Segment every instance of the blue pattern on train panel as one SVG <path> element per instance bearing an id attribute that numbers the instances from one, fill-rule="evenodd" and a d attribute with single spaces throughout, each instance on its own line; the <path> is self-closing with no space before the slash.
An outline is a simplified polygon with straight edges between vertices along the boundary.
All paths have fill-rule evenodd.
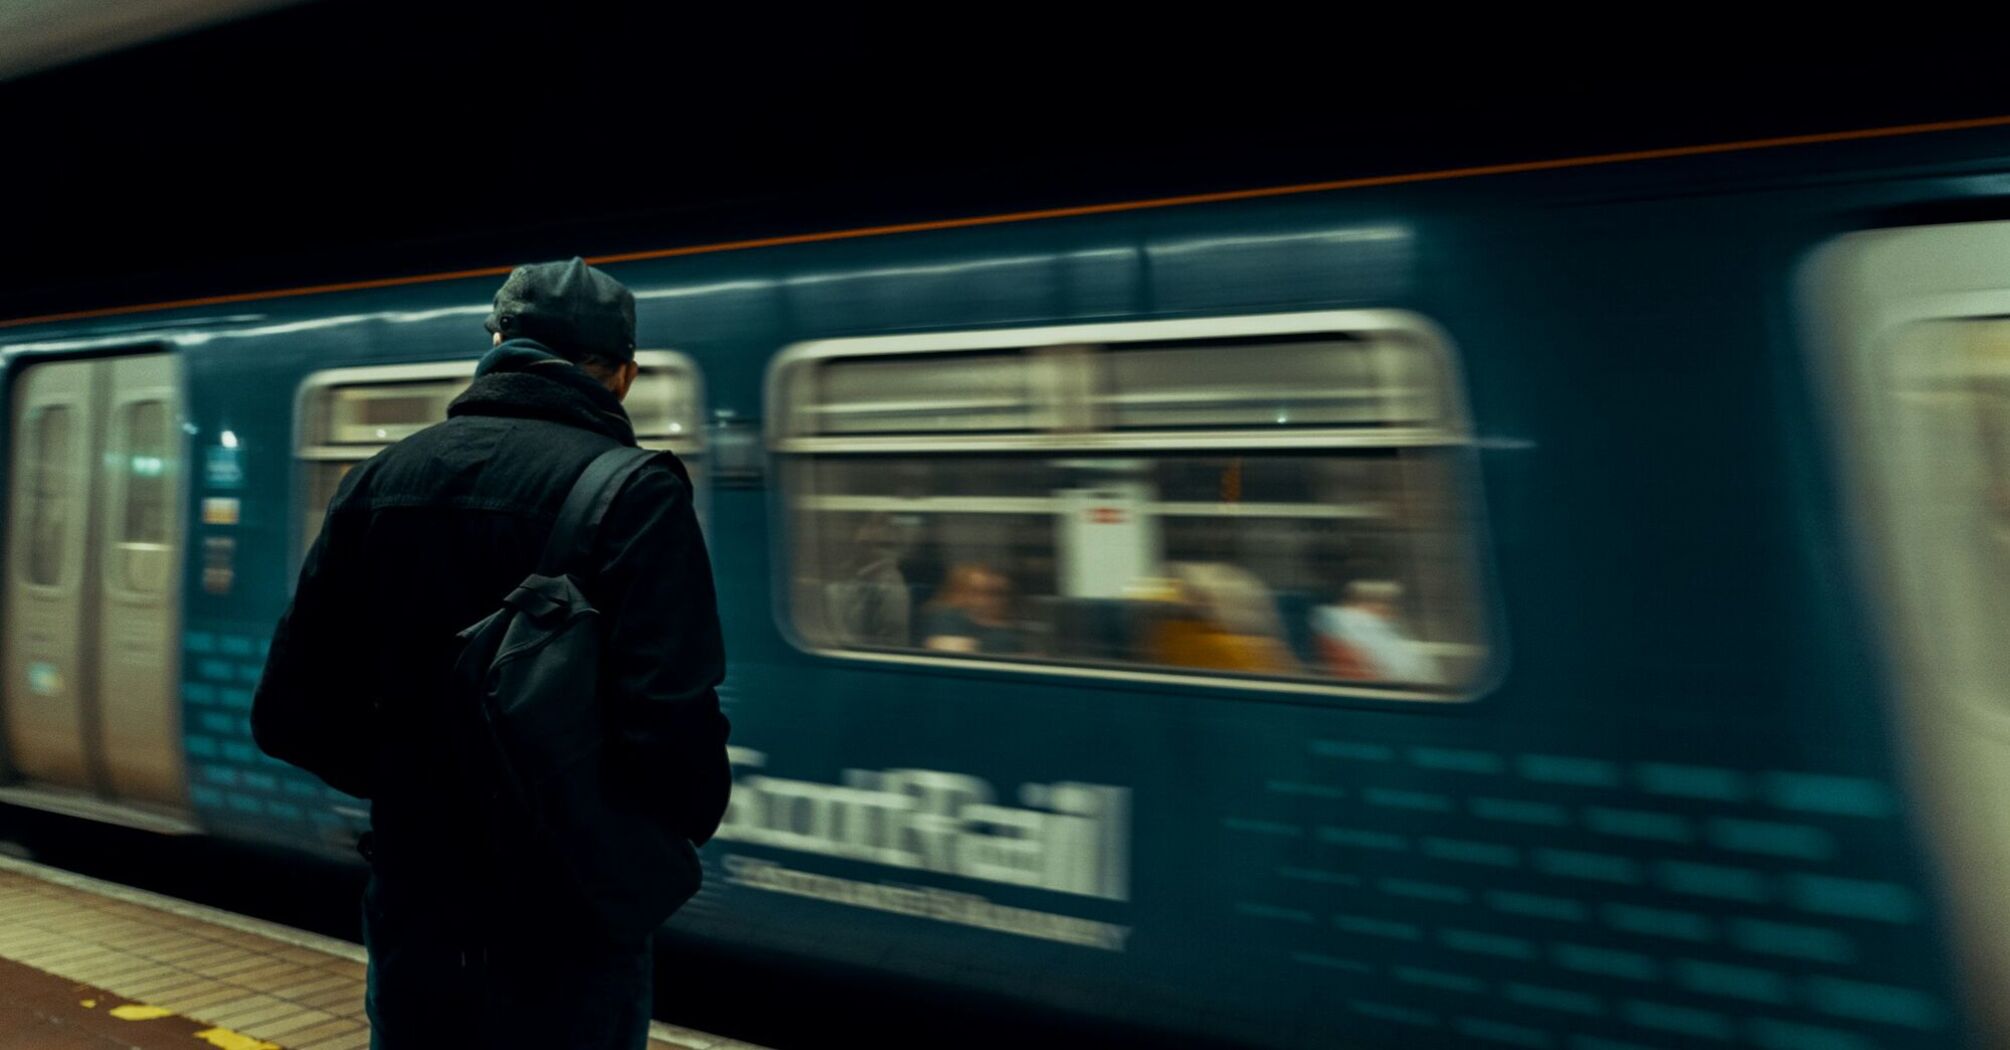
<path id="1" fill-rule="evenodd" d="M 1324 1038 L 1374 1031 L 1415 1044 L 1581 1047 L 1746 1045 L 1796 1047 L 1940 1046 L 1952 1038 L 1956 1013 L 1938 982 L 1906 965 L 1930 935 L 1929 909 L 1894 856 L 1903 833 L 1894 789 L 1875 777 L 1818 770 L 1740 768 L 1667 756 L 1640 757 L 1481 750 L 1325 738 L 1308 741 L 1292 776 L 1264 778 L 1220 824 L 1228 852 L 1272 867 L 1241 872 L 1230 914 L 1251 926 L 1243 940 L 1306 974 L 1336 1019 Z"/>
<path id="2" fill-rule="evenodd" d="M 253 741 L 249 721 L 253 697 L 269 642 L 270 626 L 216 622 L 192 625 L 183 634 L 183 746 L 190 770 L 190 800 L 202 825 L 215 833 L 278 840 L 297 848 L 344 859 L 353 859 L 355 838 L 367 825 L 366 803 L 334 790 L 312 775 L 261 753 Z"/>

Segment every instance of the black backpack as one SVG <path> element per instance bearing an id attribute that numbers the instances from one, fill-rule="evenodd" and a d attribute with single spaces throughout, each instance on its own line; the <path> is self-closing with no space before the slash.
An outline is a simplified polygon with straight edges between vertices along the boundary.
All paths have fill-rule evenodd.
<path id="1" fill-rule="evenodd" d="M 509 823 L 522 829 L 509 837 L 507 861 L 540 890 L 563 898 L 538 903 L 558 915 L 583 916 L 611 940 L 630 943 L 647 936 L 698 890 L 703 875 L 695 847 L 618 786 L 607 755 L 610 738 L 598 686 L 603 631 L 574 574 L 623 484 L 658 453 L 622 446 L 596 457 L 573 485 L 559 513 L 538 569 L 504 599 L 502 608 L 461 632 L 453 674 L 453 702 L 469 719 L 477 767 Z"/>

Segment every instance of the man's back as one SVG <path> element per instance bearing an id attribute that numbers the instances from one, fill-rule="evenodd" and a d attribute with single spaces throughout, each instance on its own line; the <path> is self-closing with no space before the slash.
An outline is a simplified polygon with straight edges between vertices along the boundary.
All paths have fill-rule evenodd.
<path id="1" fill-rule="evenodd" d="M 295 645 L 307 630 L 323 633 L 306 644 L 346 652 L 345 659 L 324 664 L 323 672 L 339 674 L 355 703 L 371 705 L 379 753 L 331 757 L 345 768 L 352 758 L 375 758 L 339 786 L 372 796 L 376 852 L 390 862 L 423 858 L 422 875 L 452 866 L 456 851 L 478 865 L 483 798 L 455 765 L 458 721 L 442 701 L 456 633 L 489 613 L 537 564 L 561 502 L 585 465 L 619 440 L 607 432 L 546 418 L 498 414 L 521 408 L 517 399 L 486 395 L 479 387 L 455 404 L 454 418 L 412 436 L 355 469 L 330 508 L 310 572 L 326 585 L 326 605 L 290 617 L 274 648 Z M 669 465 L 650 465 L 622 491 L 602 528 L 583 582 L 608 627 L 609 667 L 627 679 L 606 683 L 617 695 L 624 685 L 670 686 L 670 696 L 608 696 L 615 726 L 664 729 L 663 716 L 713 743 L 710 748 L 677 747 L 715 775 L 689 778 L 697 797 L 665 798 L 666 818 L 695 841 L 708 837 L 723 809 L 723 725 L 709 692 L 722 670 L 709 574 L 691 571 L 704 566 L 687 483 Z M 269 723 L 275 709 L 261 706 L 260 735 L 286 731 Z M 638 670 L 634 664 L 653 655 L 681 666 Z M 651 704 L 686 703 L 697 710 L 650 711 Z"/>
<path id="2" fill-rule="evenodd" d="M 619 1016 L 607 1039 L 572 1045 L 635 1045 L 647 1016 L 647 944 L 601 944 L 505 862 L 520 828 L 473 764 L 475 714 L 447 683 L 460 631 L 487 616 L 538 564 L 560 507 L 576 479 L 599 453 L 635 441 L 619 399 L 633 379 L 632 349 L 592 372 L 529 338 L 501 339 L 517 318 L 503 311 L 514 282 L 498 295 L 498 342 L 445 422 L 405 439 L 354 469 L 337 493 L 277 631 L 253 709 L 253 729 L 262 749 L 372 802 L 372 883 L 365 909 L 372 954 L 372 1015 L 381 1029 L 423 1044 L 447 989 L 467 1011 L 514 1001 L 513 1029 L 493 1045 L 533 1045 L 538 1031 L 583 1031 Z M 724 746 L 727 728 L 714 692 L 725 667 L 712 581 L 684 470 L 667 454 L 644 466 L 622 488 L 573 572 L 600 617 L 602 649 L 598 690 L 612 790 L 693 843 L 709 838 L 723 814 L 730 781 Z M 546 301 L 592 279 L 626 291 L 576 260 L 568 267 L 521 268 L 566 281 Z"/>
<path id="3" fill-rule="evenodd" d="M 500 846 L 487 838 L 509 814 L 495 813 L 464 761 L 469 711 L 452 711 L 442 700 L 460 699 L 438 685 L 452 656 L 455 633 L 487 615 L 537 564 L 565 491 L 590 459 L 614 443 L 582 429 L 543 421 L 462 415 L 414 437 L 367 465 L 330 524 L 359 536 L 357 584 L 362 595 L 383 595 L 382 611 L 361 636 L 369 693 L 383 700 L 385 752 L 373 794 L 373 852 L 428 889 L 471 890 L 493 880 Z M 674 499 L 658 477 L 639 496 Z M 588 578 L 588 589 L 602 591 L 602 580 Z"/>

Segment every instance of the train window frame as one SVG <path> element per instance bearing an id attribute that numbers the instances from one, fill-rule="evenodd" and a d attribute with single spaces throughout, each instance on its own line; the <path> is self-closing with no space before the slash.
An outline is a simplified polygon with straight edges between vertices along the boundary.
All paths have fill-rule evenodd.
<path id="1" fill-rule="evenodd" d="M 1505 667 L 1505 637 L 1492 569 L 1476 445 L 1457 348 L 1445 330 L 1421 314 L 1399 309 L 1358 309 L 956 330 L 811 340 L 786 345 L 769 364 L 765 385 L 765 439 L 775 461 L 771 576 L 773 620 L 783 637 L 801 652 L 851 663 L 1069 679 L 1127 685 L 1195 687 L 1272 699 L 1383 700 L 1438 704 L 1467 704 L 1496 689 Z M 1441 688 L 1265 676 L 1147 664 L 1120 666 L 988 656 L 934 656 L 923 650 L 859 649 L 818 643 L 797 624 L 793 588 L 799 539 L 790 502 L 797 472 L 788 467 L 792 458 L 869 451 L 1039 453 L 1302 452 L 1347 448 L 1407 449 L 1440 446 L 1452 452 L 1443 491 L 1457 519 L 1452 536 L 1464 558 L 1476 661 L 1471 673 Z M 1436 428 L 1386 429 L 1373 435 L 1341 424 L 1276 433 L 1254 430 L 1069 431 L 1068 426 L 1022 433 L 978 432 L 911 439 L 904 436 L 804 436 L 791 433 L 789 389 L 803 371 L 848 358 L 997 351 L 1035 352 L 1088 346 L 1321 335 L 1344 339 L 1405 339 L 1424 349 L 1441 375 L 1442 420 Z"/>
<path id="2" fill-rule="evenodd" d="M 331 462 L 360 463 L 396 441 L 377 445 L 318 442 L 309 431 L 316 419 L 312 400 L 333 388 L 389 386 L 456 380 L 465 387 L 473 382 L 477 358 L 460 358 L 391 364 L 351 366 L 313 371 L 303 378 L 296 391 L 292 421 L 291 461 L 295 468 L 291 500 L 295 565 L 304 560 L 326 514 L 326 506 L 315 509 L 312 534 L 307 527 L 308 501 L 314 481 L 311 466 Z M 687 378 L 692 417 L 687 428 L 674 434 L 637 433 L 643 447 L 672 450 L 684 463 L 692 479 L 694 504 L 702 529 L 709 524 L 709 487 L 707 415 L 709 410 L 704 372 L 693 357 L 676 349 L 656 347 L 636 350 L 635 360 L 645 368 L 671 368 Z"/>

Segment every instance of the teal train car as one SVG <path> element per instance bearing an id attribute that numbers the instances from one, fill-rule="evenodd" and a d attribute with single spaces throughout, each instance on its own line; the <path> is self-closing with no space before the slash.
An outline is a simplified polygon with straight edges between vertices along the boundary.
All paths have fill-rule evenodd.
<path id="1" fill-rule="evenodd" d="M 737 788 L 701 893 L 669 926 L 687 944 L 999 997 L 1033 1008 L 1273 1048 L 1485 1045 L 1592 1050 L 1727 1045 L 1810 1050 L 2010 1043 L 2010 895 L 2010 552 L 2010 123 L 1980 121 L 828 234 L 602 259 L 636 294 L 645 374 L 629 403 L 645 443 L 678 450 L 692 467 L 721 590 Z M 269 634 L 326 500 L 346 468 L 435 419 L 468 379 L 499 270 L 31 319 L 5 326 L 4 801 L 169 831 L 198 832 L 351 859 L 366 806 L 255 752 L 245 720 Z"/>

